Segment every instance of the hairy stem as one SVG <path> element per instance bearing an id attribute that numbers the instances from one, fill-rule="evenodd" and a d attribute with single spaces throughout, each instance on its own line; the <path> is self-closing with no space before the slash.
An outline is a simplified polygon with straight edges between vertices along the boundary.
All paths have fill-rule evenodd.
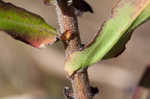
<path id="1" fill-rule="evenodd" d="M 81 47 L 81 42 L 79 34 L 78 24 L 77 17 L 74 12 L 74 8 L 73 7 L 68 5 L 67 2 L 67 0 L 56 0 L 55 7 L 56 5 L 56 10 L 58 18 L 58 22 L 60 27 L 60 34 L 62 38 L 64 38 L 66 39 L 62 39 L 64 43 L 66 50 L 66 57 L 74 51 L 79 50 L 83 47 Z M 70 77 L 69 78 L 70 81 L 72 85 L 73 93 L 72 93 L 69 91 L 67 91 L 71 93 L 67 93 L 66 96 L 67 99 L 92 99 L 93 96 L 91 91 L 91 87 L 90 87 L 88 78 L 87 69 L 83 69 L 83 70 L 78 71 Z"/>

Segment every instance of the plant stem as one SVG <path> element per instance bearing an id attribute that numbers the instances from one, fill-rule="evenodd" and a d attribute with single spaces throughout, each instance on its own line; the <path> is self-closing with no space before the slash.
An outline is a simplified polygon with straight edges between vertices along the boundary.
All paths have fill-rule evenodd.
<path id="1" fill-rule="evenodd" d="M 79 71 L 74 74 L 71 80 L 73 90 L 75 99 L 93 99 L 93 94 L 92 96 L 91 88 L 89 82 L 87 71 L 86 69 Z"/>
<path id="2" fill-rule="evenodd" d="M 80 37 L 79 34 L 78 24 L 77 17 L 74 12 L 74 8 L 73 7 L 68 5 L 67 2 L 67 0 L 56 0 L 55 7 L 56 5 L 56 10 L 58 18 L 58 22 L 60 27 L 60 34 L 64 36 L 64 38 L 66 38 L 68 39 L 63 40 L 66 50 L 66 57 L 74 51 L 80 50 L 82 48 L 81 43 Z M 88 73 L 87 74 L 87 69 L 83 69 L 83 70 L 78 71 L 72 75 L 69 79 L 72 85 L 73 93 L 67 93 L 66 98 L 69 99 L 92 99 L 93 95 L 94 96 L 91 90 L 91 88 L 89 84 Z M 70 35 L 69 38 L 67 38 L 68 36 L 69 35 Z"/>

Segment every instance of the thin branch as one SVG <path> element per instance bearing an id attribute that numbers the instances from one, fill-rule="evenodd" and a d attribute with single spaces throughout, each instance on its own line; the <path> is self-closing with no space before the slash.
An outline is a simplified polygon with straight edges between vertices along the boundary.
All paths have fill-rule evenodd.
<path id="1" fill-rule="evenodd" d="M 75 98 L 76 99 L 93 99 L 93 96 L 96 94 L 91 91 L 92 87 L 90 87 L 89 81 L 88 74 L 86 69 L 79 71 L 74 74 L 71 80 L 72 85 Z"/>
<path id="2" fill-rule="evenodd" d="M 79 50 L 82 48 L 81 42 L 79 34 L 78 23 L 77 18 L 74 12 L 74 8 L 73 7 L 68 5 L 67 2 L 67 0 L 56 0 L 55 7 L 56 5 L 56 10 L 58 18 L 58 22 L 60 27 L 60 31 L 61 39 L 63 40 L 66 50 L 66 57 L 74 51 Z M 67 99 L 92 99 L 94 95 L 93 94 L 89 82 L 87 71 L 87 69 L 83 69 L 83 70 L 78 71 L 71 77 L 69 77 L 69 79 L 72 85 L 73 92 L 72 94 L 69 88 L 66 88 L 65 93 Z"/>

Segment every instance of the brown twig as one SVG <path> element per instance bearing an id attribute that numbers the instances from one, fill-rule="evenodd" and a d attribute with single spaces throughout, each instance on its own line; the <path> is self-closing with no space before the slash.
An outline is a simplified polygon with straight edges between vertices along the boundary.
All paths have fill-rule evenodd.
<path id="1" fill-rule="evenodd" d="M 72 76 L 71 81 L 74 94 L 75 99 L 93 99 L 93 96 L 98 93 L 98 89 L 90 86 L 89 80 L 88 76 L 87 69 L 83 69 L 83 70 L 78 71 Z"/>
<path id="2" fill-rule="evenodd" d="M 78 24 L 77 17 L 74 12 L 74 8 L 73 7 L 68 5 L 67 2 L 67 0 L 56 0 L 55 4 L 56 8 L 57 16 L 58 16 L 58 20 L 60 28 L 60 32 L 61 38 L 63 41 L 65 45 L 66 51 L 66 57 L 74 51 L 79 50 L 82 48 L 81 42 L 79 34 Z M 87 69 L 83 69 L 83 70 L 78 71 L 73 75 L 70 78 L 69 76 L 70 83 L 71 81 L 73 91 L 70 91 L 70 88 L 65 88 L 65 95 L 67 99 L 92 99 L 94 95 L 94 93 L 92 93 L 92 89 L 95 89 L 90 87 L 87 71 Z M 97 92 L 96 90 L 95 92 Z"/>

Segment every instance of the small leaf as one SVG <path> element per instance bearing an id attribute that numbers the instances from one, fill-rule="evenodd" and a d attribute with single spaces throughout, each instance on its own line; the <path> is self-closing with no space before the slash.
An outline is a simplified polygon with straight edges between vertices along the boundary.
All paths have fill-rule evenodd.
<path id="1" fill-rule="evenodd" d="M 141 24 L 150 18 L 150 0 L 120 0 L 120 1 L 113 10 L 112 16 L 109 20 L 105 22 L 96 38 L 95 39 L 88 47 L 81 51 L 74 52 L 70 55 L 67 58 L 65 65 L 65 69 L 69 75 L 71 75 L 76 71 L 82 68 L 83 68 L 87 67 L 95 63 L 104 58 L 110 58 L 118 55 L 125 49 L 125 45 L 131 36 L 133 30 Z"/>
<path id="2" fill-rule="evenodd" d="M 20 40 L 33 46 L 37 48 L 44 45 L 51 44 L 55 41 L 56 41 L 56 35 L 57 37 L 56 30 L 50 26 L 39 16 L 30 12 L 26 11 L 26 10 L 15 6 L 9 3 L 5 3 L 2 1 L 0 1 L 0 28 L 1 30 L 6 32 L 10 35 L 16 39 Z"/>

